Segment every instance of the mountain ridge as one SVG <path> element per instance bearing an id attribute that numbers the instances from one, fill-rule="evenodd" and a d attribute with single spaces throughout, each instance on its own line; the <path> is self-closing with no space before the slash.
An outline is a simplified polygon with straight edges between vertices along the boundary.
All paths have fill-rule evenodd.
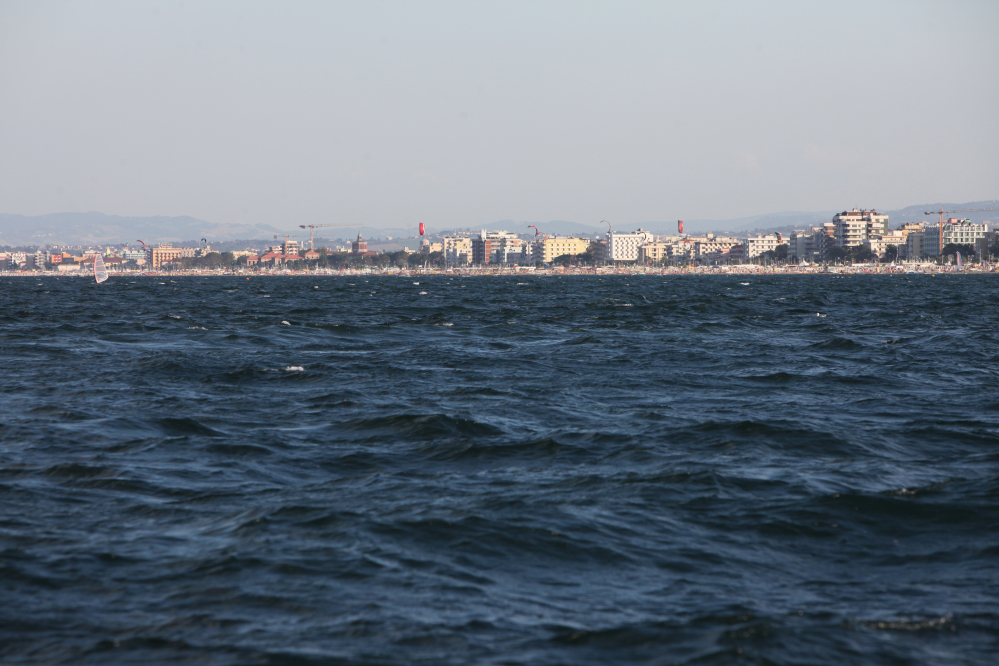
<path id="1" fill-rule="evenodd" d="M 91 211 L 57 213 L 35 216 L 0 214 L 0 246 L 31 245 L 84 245 L 134 243 L 140 238 L 147 243 L 180 242 L 194 238 L 205 238 L 210 242 L 229 242 L 241 239 L 261 239 L 293 233 L 301 242 L 307 234 L 296 223 L 283 230 L 270 224 L 214 223 L 191 216 L 121 216 Z M 784 211 L 724 220 L 712 219 L 684 219 L 684 232 L 696 234 L 707 233 L 738 235 L 805 228 L 829 221 L 838 211 Z M 483 225 L 464 225 L 466 229 L 477 228 L 504 229 L 518 234 L 530 231 L 528 225 L 535 224 L 543 233 L 601 235 L 607 231 L 606 223 L 594 225 L 563 220 L 535 221 L 517 221 L 506 219 Z M 971 202 L 919 204 L 881 212 L 888 214 L 891 226 L 897 227 L 904 223 L 937 219 L 926 211 L 999 208 L 999 200 L 980 200 Z M 323 236 L 352 237 L 359 233 L 366 238 L 412 238 L 417 230 L 412 225 L 378 226 L 360 224 L 355 227 L 344 227 L 336 231 L 323 229 Z M 677 234 L 677 221 L 646 221 L 639 223 L 622 223 L 611 220 L 611 225 L 620 230 L 645 229 L 657 234 Z M 999 210 L 958 214 L 977 222 L 999 220 Z M 426 226 L 429 235 L 450 231 L 453 226 L 437 226 L 431 223 Z"/>

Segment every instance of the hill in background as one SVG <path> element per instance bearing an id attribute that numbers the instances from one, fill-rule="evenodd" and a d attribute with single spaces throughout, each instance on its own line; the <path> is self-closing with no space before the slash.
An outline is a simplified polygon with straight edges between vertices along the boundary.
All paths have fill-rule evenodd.
<path id="1" fill-rule="evenodd" d="M 308 243 L 308 234 L 293 223 L 280 227 L 264 224 L 214 223 L 188 216 L 125 217 L 95 212 L 81 213 L 60 213 L 38 216 L 0 214 L 0 246 L 43 246 L 47 244 L 82 245 L 121 243 L 135 244 L 139 238 L 147 243 L 172 242 L 176 243 L 204 238 L 216 246 L 223 244 L 230 250 L 243 243 L 248 247 L 259 247 L 275 243 L 274 237 L 292 233 L 300 242 Z M 829 222 L 838 211 L 801 212 L 789 211 L 726 220 L 684 219 L 684 232 L 694 234 L 713 233 L 738 236 L 775 231 L 788 232 Z M 348 240 L 360 234 L 367 240 L 393 241 L 412 247 L 417 231 L 415 225 L 377 227 L 360 224 L 355 226 L 316 229 L 317 240 L 329 245 L 339 239 Z M 607 223 L 588 224 L 561 220 L 541 222 L 500 220 L 486 225 L 468 225 L 464 229 L 501 229 L 518 234 L 532 234 L 531 223 L 547 234 L 595 236 L 602 235 L 608 230 Z M 999 209 L 999 200 L 985 200 L 965 203 L 936 203 L 915 205 L 896 210 L 879 211 L 889 215 L 890 226 L 897 227 L 907 222 L 935 221 L 938 217 L 923 215 L 928 210 Z M 631 231 L 642 228 L 657 234 L 677 234 L 677 221 L 651 221 L 633 223 L 611 220 L 613 227 L 620 231 Z M 953 214 L 978 222 L 999 220 L 999 210 Z M 427 233 L 434 234 L 451 231 L 452 227 L 440 227 L 428 222 Z"/>

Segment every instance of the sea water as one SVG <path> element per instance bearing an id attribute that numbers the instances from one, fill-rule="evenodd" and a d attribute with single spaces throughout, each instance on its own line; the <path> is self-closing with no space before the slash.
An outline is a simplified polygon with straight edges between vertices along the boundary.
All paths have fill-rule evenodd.
<path id="1" fill-rule="evenodd" d="M 86 278 L 7 278 L 0 283 L 0 660 L 9 664 L 815 664 L 990 663 L 999 648 L 999 280 L 987 275 L 455 277 L 114 277 L 102 285 Z"/>

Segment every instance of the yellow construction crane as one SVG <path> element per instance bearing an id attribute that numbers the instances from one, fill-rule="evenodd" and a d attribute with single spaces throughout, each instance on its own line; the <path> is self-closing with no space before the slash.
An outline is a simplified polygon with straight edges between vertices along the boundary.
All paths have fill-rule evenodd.
<path id="1" fill-rule="evenodd" d="M 999 210 L 999 208 L 985 209 L 970 209 L 944 210 L 942 206 L 939 211 L 930 211 L 924 212 L 924 215 L 928 215 L 939 214 L 938 231 L 938 241 L 939 245 L 938 249 L 938 253 L 942 254 L 943 244 L 943 214 L 970 212 L 977 212 L 994 211 Z"/>
<path id="2" fill-rule="evenodd" d="M 354 224 L 337 224 L 326 223 L 322 224 L 299 225 L 301 229 L 310 228 L 310 250 L 314 250 L 314 228 L 333 227 L 346 227 L 359 226 Z"/>

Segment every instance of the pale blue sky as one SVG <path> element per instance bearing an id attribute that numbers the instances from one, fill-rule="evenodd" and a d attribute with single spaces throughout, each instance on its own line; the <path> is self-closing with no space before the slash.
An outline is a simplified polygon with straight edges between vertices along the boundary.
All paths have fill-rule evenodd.
<path id="1" fill-rule="evenodd" d="M 30 214 L 93 210 L 122 215 L 191 215 L 212 221 L 286 224 L 327 221 L 387 225 L 480 226 L 496 220 L 569 220 L 586 223 L 737 217 L 786 210 L 830 210 L 858 206 L 886 209 L 933 201 L 966 201 L 999 196 L 999 2 L 355 2 L 3 2 L 0 6 L 0 212 Z"/>

